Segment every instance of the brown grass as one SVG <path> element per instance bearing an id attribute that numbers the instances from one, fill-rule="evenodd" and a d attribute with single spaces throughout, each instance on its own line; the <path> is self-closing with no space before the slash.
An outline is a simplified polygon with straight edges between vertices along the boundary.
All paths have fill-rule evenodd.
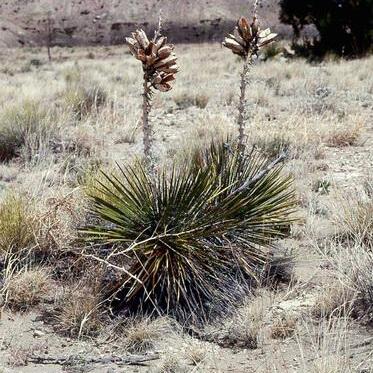
<path id="1" fill-rule="evenodd" d="M 56 330 L 65 335 L 74 337 L 97 336 L 102 329 L 103 325 L 101 317 L 100 306 L 101 299 L 97 289 L 81 282 L 63 289 L 61 295 L 57 300 L 54 311 L 52 313 Z"/>
<path id="2" fill-rule="evenodd" d="M 51 280 L 49 271 L 43 268 L 38 268 L 28 269 L 26 268 L 18 272 L 8 278 L 5 285 L 6 291 L 6 302 L 12 309 L 25 311 L 41 302 L 47 295 L 50 288 L 50 284 Z"/>

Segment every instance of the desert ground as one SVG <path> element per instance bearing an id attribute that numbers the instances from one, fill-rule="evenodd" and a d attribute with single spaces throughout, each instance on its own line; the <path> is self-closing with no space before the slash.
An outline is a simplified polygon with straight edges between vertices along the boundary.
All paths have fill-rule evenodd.
<path id="1" fill-rule="evenodd" d="M 271 50 L 264 53 L 251 69 L 247 103 L 247 141 L 273 159 L 284 149 L 289 153 L 283 171 L 293 176 L 298 201 L 297 218 L 289 237 L 278 242 L 278 255 L 292 256 L 294 265 L 280 283 L 255 289 L 227 316 L 210 323 L 194 334 L 170 318 L 121 317 L 111 318 L 101 303 L 99 284 L 102 268 L 79 255 L 78 230 L 86 221 L 87 193 L 101 169 L 108 171 L 120 164 L 129 164 L 142 155 L 141 108 L 141 66 L 124 47 L 52 48 L 53 61 L 49 64 L 45 50 L 40 48 L 1 49 L 0 56 L 0 272 L 2 310 L 0 325 L 0 372 L 301 372 L 306 373 L 373 372 L 373 74 L 373 58 L 342 60 L 331 57 L 320 63 L 312 63 Z M 151 120 L 154 124 L 157 165 L 181 161 L 197 147 L 204 147 L 210 140 L 235 135 L 241 62 L 218 44 L 194 45 L 176 45 L 180 68 L 172 92 L 155 95 Z M 22 269 L 6 249 L 11 241 L 29 252 L 22 260 Z M 47 259 L 38 262 L 38 254 Z"/>

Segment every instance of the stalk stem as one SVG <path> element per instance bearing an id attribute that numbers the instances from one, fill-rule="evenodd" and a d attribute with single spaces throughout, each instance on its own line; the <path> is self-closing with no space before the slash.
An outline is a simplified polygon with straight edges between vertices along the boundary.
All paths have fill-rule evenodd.
<path id="1" fill-rule="evenodd" d="M 239 133 L 238 138 L 239 147 L 242 152 L 245 148 L 245 140 L 246 134 L 245 136 L 246 104 L 246 90 L 248 82 L 247 81 L 247 76 L 249 72 L 252 61 L 252 56 L 251 54 L 245 58 L 243 68 L 241 75 L 240 92 L 240 96 L 238 108 L 238 116 L 237 120 L 238 128 Z"/>
<path id="2" fill-rule="evenodd" d="M 143 141 L 145 161 L 146 167 L 149 174 L 153 181 L 155 177 L 155 165 L 152 146 L 153 142 L 153 130 L 151 124 L 149 120 L 149 116 L 152 106 L 152 93 L 151 88 L 148 82 L 148 78 L 146 72 L 144 76 L 143 93 L 143 113 L 142 117 L 143 131 Z"/>

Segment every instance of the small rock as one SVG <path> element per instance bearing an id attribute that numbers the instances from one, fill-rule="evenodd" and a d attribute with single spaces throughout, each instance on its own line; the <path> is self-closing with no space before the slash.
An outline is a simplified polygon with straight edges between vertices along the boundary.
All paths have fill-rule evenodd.
<path id="1" fill-rule="evenodd" d="M 38 338 L 44 336 L 45 334 L 45 333 L 39 330 L 34 330 L 33 335 L 34 338 Z"/>

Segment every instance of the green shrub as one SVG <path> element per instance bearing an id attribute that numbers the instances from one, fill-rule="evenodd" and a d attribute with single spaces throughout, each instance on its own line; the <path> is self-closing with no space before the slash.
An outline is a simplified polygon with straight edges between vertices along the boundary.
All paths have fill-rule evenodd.
<path id="1" fill-rule="evenodd" d="M 153 184 L 142 164 L 131 167 L 120 168 L 118 175 L 104 175 L 105 179 L 98 182 L 97 192 L 91 193 L 92 204 L 91 209 L 92 217 L 99 222 L 81 230 L 87 241 L 112 248 L 111 255 L 106 260 L 118 268 L 122 268 L 123 280 L 118 289 L 119 306 L 125 306 L 135 313 L 140 311 L 166 313 L 181 319 L 188 317 L 195 320 L 206 319 L 214 313 L 213 306 L 218 305 L 216 312 L 224 312 L 232 300 L 241 295 L 240 290 L 248 283 L 259 281 L 266 265 L 268 252 L 274 240 L 285 235 L 292 220 L 291 214 L 295 206 L 295 200 L 290 178 L 281 174 L 281 167 L 274 168 L 253 184 L 245 188 L 246 182 L 265 169 L 269 162 L 257 152 L 244 157 L 236 148 L 223 144 L 213 144 L 207 151 L 197 151 L 191 161 L 174 168 L 169 174 L 164 170 Z"/>
<path id="2" fill-rule="evenodd" d="M 0 161 L 7 161 L 15 157 L 20 155 L 20 152 L 23 147 L 41 147 L 47 139 L 49 134 L 53 131 L 53 126 L 51 125 L 50 114 L 39 102 L 27 100 L 18 105 L 11 106 L 4 111 L 0 117 Z"/>
<path id="3" fill-rule="evenodd" d="M 305 25 L 314 24 L 319 33 L 319 40 L 314 42 L 314 52 L 321 54 L 328 52 L 333 52 L 339 55 L 360 55 L 370 51 L 373 39 L 373 27 L 372 23 L 373 11 L 373 0 L 342 0 L 338 1 L 332 0 L 280 0 L 281 11 L 280 18 L 282 22 L 292 25 L 296 36 L 298 36 Z"/>

